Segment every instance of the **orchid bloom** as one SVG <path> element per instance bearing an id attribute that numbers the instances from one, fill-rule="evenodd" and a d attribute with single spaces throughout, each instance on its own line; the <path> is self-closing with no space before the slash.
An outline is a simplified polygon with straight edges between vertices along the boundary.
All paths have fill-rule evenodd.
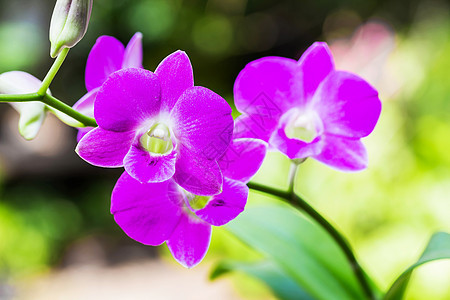
<path id="1" fill-rule="evenodd" d="M 88 93 L 84 95 L 81 99 L 76 102 L 73 108 L 90 117 L 94 117 L 94 104 L 95 98 L 100 87 L 112 73 L 122 69 L 131 68 L 142 68 L 143 53 L 142 44 L 142 34 L 138 31 L 131 39 L 126 47 L 118 40 L 111 36 L 103 36 L 99 37 L 89 54 L 86 66 L 85 75 L 85 83 Z M 79 128 L 77 140 L 79 141 L 86 133 L 93 129 L 92 127 Z"/>
<path id="2" fill-rule="evenodd" d="M 173 180 L 157 183 L 141 184 L 125 172 L 119 179 L 112 193 L 111 211 L 117 223 L 127 235 L 141 243 L 155 246 L 166 242 L 174 258 L 182 265 L 189 268 L 198 264 L 206 254 L 210 242 L 212 227 L 224 225 L 239 215 L 244 209 L 248 195 L 248 188 L 245 183 L 257 172 L 265 156 L 267 144 L 261 140 L 248 138 L 235 138 L 227 151 L 218 161 L 224 176 L 223 191 L 219 194 L 210 197 L 196 195 L 185 190 Z"/>
<path id="3" fill-rule="evenodd" d="M 216 160 L 223 154 L 230 144 L 233 128 L 233 121 L 230 107 L 224 99 L 207 88 L 194 86 L 192 66 L 187 55 L 181 51 L 177 51 L 163 60 L 154 73 L 143 69 L 131 68 L 118 71 L 109 76 L 98 92 L 94 104 L 94 116 L 99 126 L 88 133 L 80 140 L 76 150 L 80 157 L 94 165 L 104 167 L 125 167 L 125 171 L 133 178 L 142 183 L 163 182 L 171 178 L 184 189 L 196 195 L 215 195 L 222 191 L 223 176 Z"/>
<path id="4" fill-rule="evenodd" d="M 238 110 L 244 114 L 239 117 L 242 128 L 238 131 L 244 132 L 249 136 L 259 138 L 269 143 L 270 148 L 278 150 L 293 160 L 300 160 L 311 157 L 338 170 L 347 171 L 357 171 L 367 167 L 367 155 L 366 150 L 360 139 L 370 134 L 374 128 L 380 115 L 381 105 L 377 91 L 360 77 L 351 73 L 335 70 L 332 56 L 325 42 L 316 42 L 302 55 L 298 62 L 291 59 L 279 57 L 265 57 L 249 63 L 239 74 L 234 87 L 235 103 Z"/>

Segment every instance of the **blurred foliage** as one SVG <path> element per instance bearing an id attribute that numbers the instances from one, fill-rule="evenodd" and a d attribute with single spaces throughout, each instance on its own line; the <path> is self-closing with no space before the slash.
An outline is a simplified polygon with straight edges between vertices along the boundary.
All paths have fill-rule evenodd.
<path id="1" fill-rule="evenodd" d="M 363 299 L 362 292 L 344 255 L 329 235 L 320 227 L 307 217 L 300 214 L 286 204 L 278 203 L 255 207 L 250 207 L 234 222 L 227 225 L 228 229 L 241 240 L 277 264 L 294 283 L 298 289 L 304 289 L 305 299 L 313 298 L 318 299 Z M 276 224 L 266 221 L 269 219 L 276 220 Z"/>
<path id="2" fill-rule="evenodd" d="M 364 141 L 369 151 L 370 169 L 358 174 L 341 174 L 311 160 L 305 162 L 297 179 L 297 189 L 348 236 L 361 262 L 382 289 L 386 289 L 402 271 L 416 260 L 432 233 L 437 230 L 450 231 L 450 157 L 449 153 L 450 143 L 450 21 L 448 4 L 443 1 L 398 0 L 394 1 L 270 0 L 114 0 L 95 0 L 91 23 L 86 36 L 71 52 L 65 64 L 52 85 L 52 94 L 72 104 L 84 94 L 84 66 L 90 49 L 99 35 L 112 35 L 126 43 L 137 30 L 144 34 L 144 66 L 152 71 L 168 53 L 178 49 L 186 50 L 193 62 L 196 84 L 206 86 L 222 95 L 231 103 L 233 83 L 238 72 L 250 61 L 266 55 L 275 55 L 296 58 L 315 40 L 331 40 L 348 36 L 360 24 L 371 18 L 377 18 L 391 25 L 396 34 L 396 47 L 383 68 L 386 73 L 394 76 L 395 93 L 384 93 L 383 85 L 375 85 L 385 97 L 381 119 L 374 133 Z M 0 279 L 36 273 L 58 264 L 65 248 L 76 239 L 94 232 L 120 239 L 127 239 L 114 222 L 109 213 L 109 197 L 117 174 L 97 175 L 75 176 L 69 172 L 48 178 L 28 177 L 12 182 L 0 171 Z M 49 56 L 48 27 L 54 2 L 37 0 L 0 1 L 0 72 L 21 69 L 42 79 L 52 62 Z M 450 266 L 447 261 L 426 265 L 413 274 L 406 299 L 450 299 Z M 221 257 L 252 261 L 260 259 L 260 255 L 241 244 L 222 228 L 215 228 L 211 248 L 206 260 L 213 261 Z M 271 153 L 254 180 L 281 188 L 287 187 L 283 174 L 287 174 L 289 161 L 278 153 Z M 240 277 L 236 284 L 250 296 L 268 292 L 249 279 Z M 262 196 L 253 195 L 249 200 L 250 204 L 269 201 Z"/>
<path id="3" fill-rule="evenodd" d="M 97 180 L 95 185 L 76 184 L 73 180 L 55 187 L 52 180 L 42 180 L 38 182 L 18 182 L 8 185 L 0 195 L 0 278 L 13 278 L 31 275 L 36 272 L 46 270 L 49 266 L 60 262 L 61 254 L 67 245 L 77 238 L 96 231 L 105 231 L 114 226 L 109 211 L 109 200 L 112 184 L 111 180 L 103 181 Z"/>

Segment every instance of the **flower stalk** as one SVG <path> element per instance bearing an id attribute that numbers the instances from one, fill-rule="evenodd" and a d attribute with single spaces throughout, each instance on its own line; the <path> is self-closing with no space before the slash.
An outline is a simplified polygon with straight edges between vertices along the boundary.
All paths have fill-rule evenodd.
<path id="1" fill-rule="evenodd" d="M 326 230 L 342 250 L 350 265 L 360 285 L 368 299 L 372 300 L 376 299 L 371 287 L 362 268 L 358 262 L 353 252 L 349 243 L 344 236 L 339 233 L 325 218 L 303 199 L 295 193 L 293 189 L 288 192 L 256 183 L 250 182 L 246 185 L 251 189 L 275 196 L 284 200 L 296 209 L 305 213 L 317 222 L 322 228 Z M 294 186 L 291 183 L 295 177 L 295 171 L 291 177 L 290 175 L 290 186 Z"/>
<path id="2" fill-rule="evenodd" d="M 55 60 L 53 64 L 44 79 L 41 86 L 38 91 L 37 94 L 44 96 L 46 93 L 51 83 L 59 70 L 65 59 L 66 58 L 69 51 L 69 48 L 64 48 Z"/>
<path id="3" fill-rule="evenodd" d="M 53 108 L 66 114 L 76 120 L 80 122 L 85 126 L 98 127 L 95 119 L 89 117 L 75 110 L 66 104 L 54 97 L 48 94 L 42 95 L 38 93 L 30 93 L 28 94 L 0 94 L 0 102 L 24 102 L 39 101 Z"/>

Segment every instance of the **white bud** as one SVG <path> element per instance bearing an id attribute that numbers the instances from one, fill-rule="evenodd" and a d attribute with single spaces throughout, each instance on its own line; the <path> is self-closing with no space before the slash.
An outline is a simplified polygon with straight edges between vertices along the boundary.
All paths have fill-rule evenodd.
<path id="1" fill-rule="evenodd" d="M 77 44 L 83 37 L 86 33 L 92 9 L 93 0 L 57 0 L 51 19 L 50 30 L 50 35 L 51 49 L 50 54 L 54 59 L 60 53 L 63 48 L 71 48 Z"/>

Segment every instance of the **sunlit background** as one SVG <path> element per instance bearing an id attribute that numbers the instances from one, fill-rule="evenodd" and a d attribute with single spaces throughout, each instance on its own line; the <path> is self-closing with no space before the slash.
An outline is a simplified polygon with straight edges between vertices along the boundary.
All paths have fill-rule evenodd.
<path id="1" fill-rule="evenodd" d="M 386 289 L 401 272 L 418 258 L 432 233 L 439 230 L 450 232 L 450 18 L 448 2 L 423 0 L 367 1 L 223 0 L 113 0 L 95 0 L 87 36 L 73 49 L 51 87 L 54 95 L 72 105 L 84 94 L 84 66 L 90 49 L 99 35 L 113 35 L 126 44 L 136 30 L 144 34 L 144 66 L 151 71 L 167 55 L 178 49 L 186 50 L 193 64 L 196 84 L 209 87 L 233 103 L 232 87 L 237 74 L 251 60 L 270 55 L 298 58 L 306 48 L 316 40 L 328 41 L 338 67 L 361 75 L 379 90 L 384 105 L 379 123 L 373 134 L 364 140 L 369 152 L 369 169 L 355 174 L 340 173 L 309 159 L 303 164 L 296 179 L 297 190 L 336 225 L 348 237 L 364 267 L 382 289 Z M 121 171 L 96 168 L 86 164 L 75 153 L 75 131 L 49 116 L 35 141 L 25 142 L 17 131 L 18 114 L 6 104 L 0 104 L 0 299 L 273 299 L 269 289 L 256 280 L 237 273 L 210 282 L 207 277 L 211 267 L 223 257 L 250 260 L 259 256 L 241 244 L 223 228 L 215 228 L 211 247 L 203 263 L 191 270 L 187 270 L 175 263 L 164 246 L 157 248 L 143 246 L 127 237 L 114 222 L 109 210 L 110 193 Z M 48 31 L 54 1 L 30 0 L 0 1 L 0 73 L 13 70 L 24 70 L 42 79 L 50 66 Z M 415 271 L 406 299 L 450 299 L 450 262 L 442 261 L 426 265 Z M 286 189 L 287 158 L 275 153 L 268 155 L 255 181 Z M 257 194 L 250 194 L 249 207 L 267 201 Z M 275 224 L 277 219 L 267 219 Z"/>

